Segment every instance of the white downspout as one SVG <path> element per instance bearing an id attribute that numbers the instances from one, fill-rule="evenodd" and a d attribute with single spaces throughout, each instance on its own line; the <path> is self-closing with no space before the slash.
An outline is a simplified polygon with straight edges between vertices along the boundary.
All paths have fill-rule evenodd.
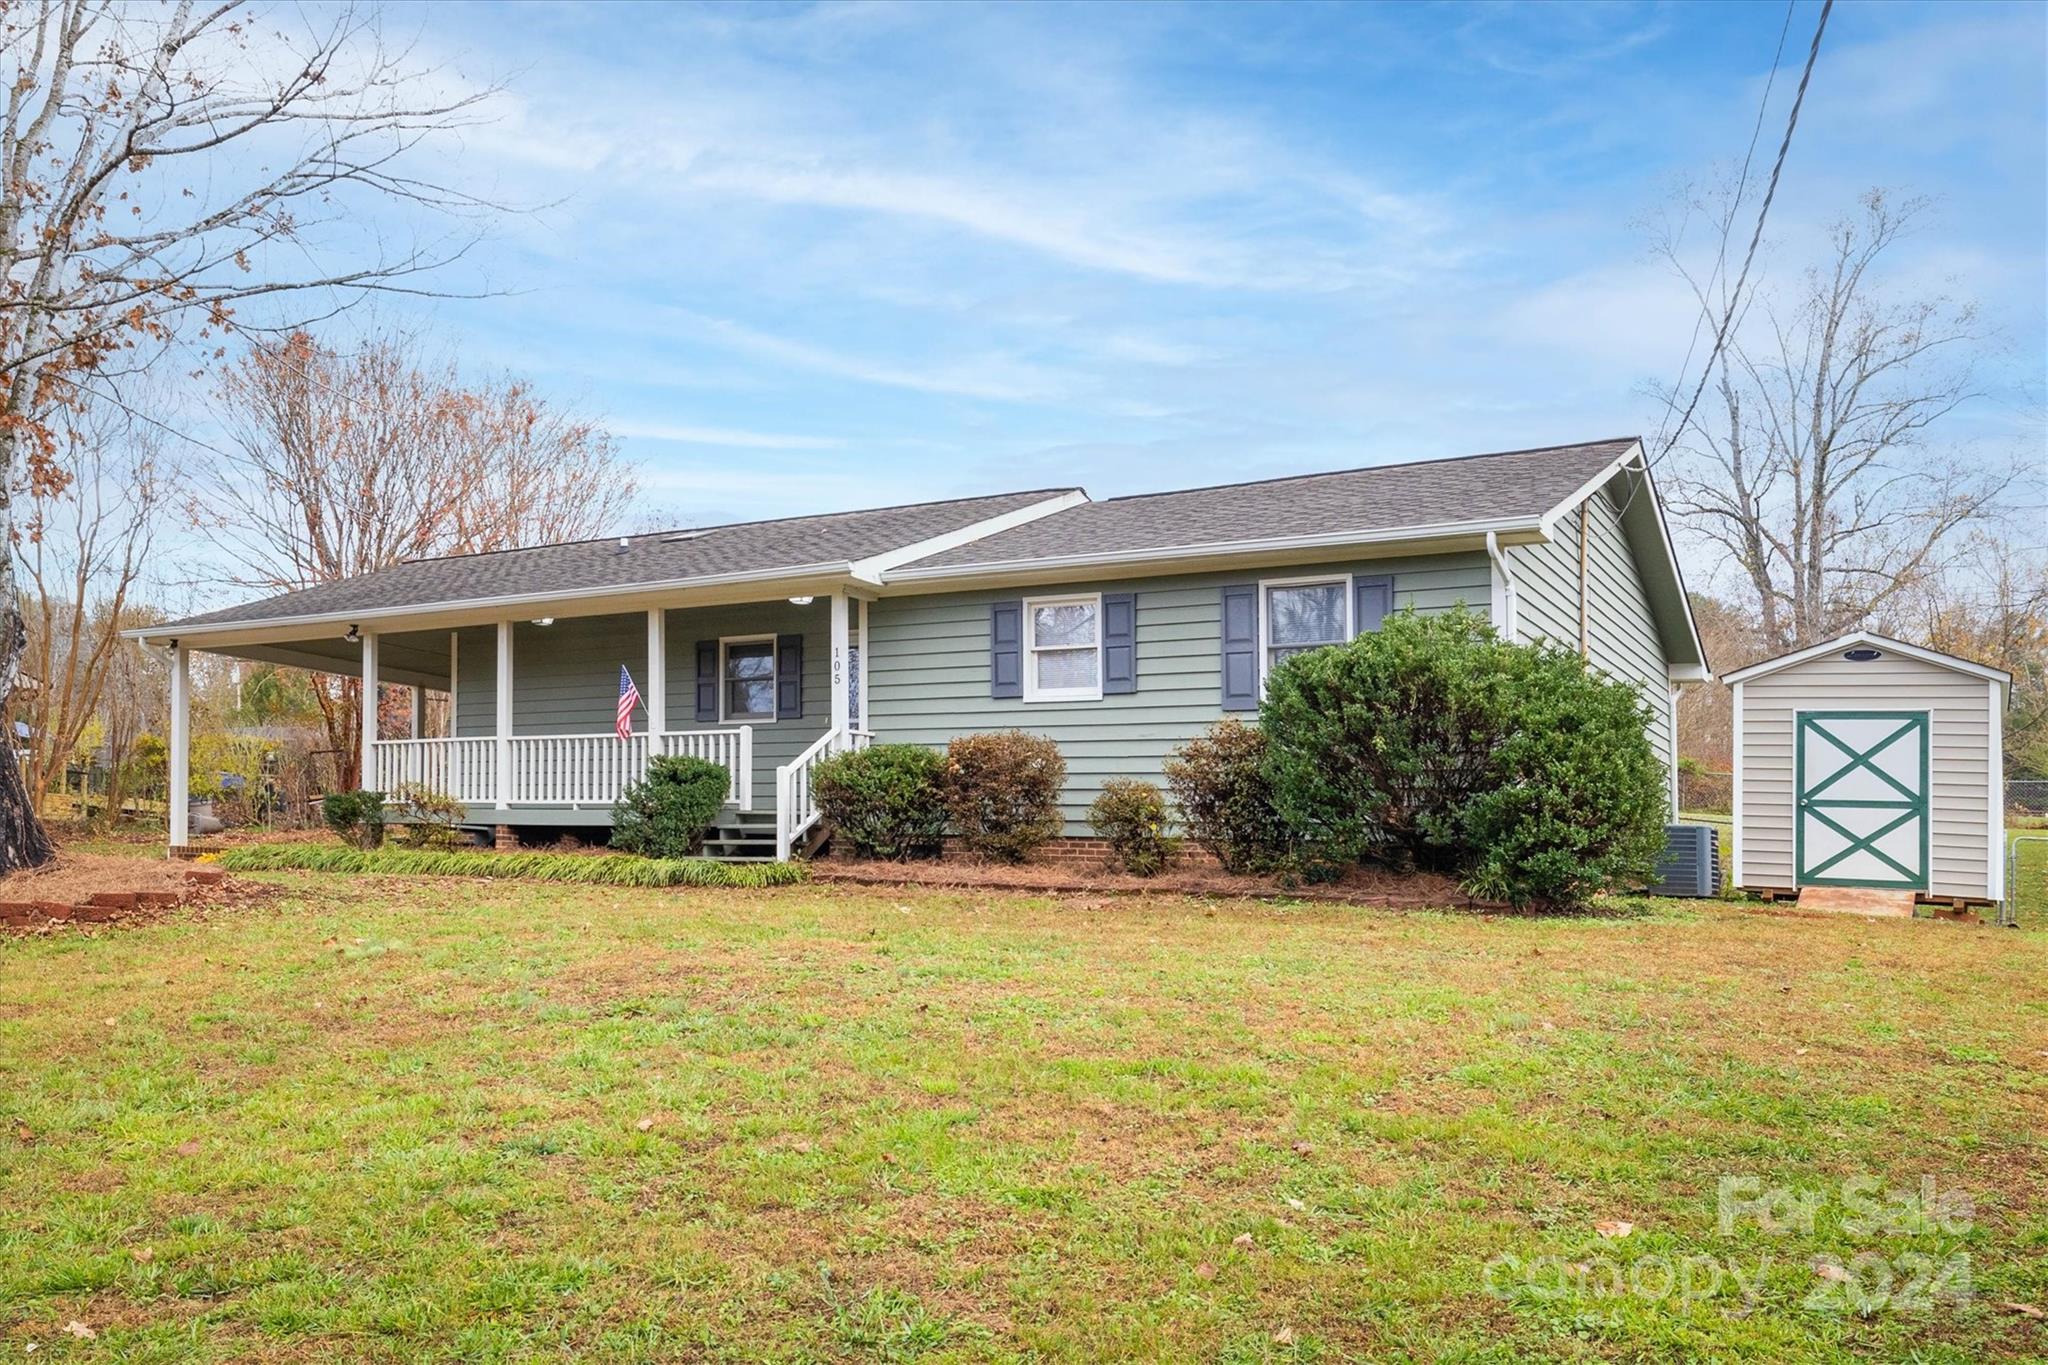
<path id="1" fill-rule="evenodd" d="M 1518 628 L 1517 588 L 1511 569 L 1499 545 L 1496 532 L 1490 530 L 1485 533 L 1485 546 L 1492 565 L 1491 615 L 1493 625 L 1502 637 L 1511 642 L 1517 640 Z"/>

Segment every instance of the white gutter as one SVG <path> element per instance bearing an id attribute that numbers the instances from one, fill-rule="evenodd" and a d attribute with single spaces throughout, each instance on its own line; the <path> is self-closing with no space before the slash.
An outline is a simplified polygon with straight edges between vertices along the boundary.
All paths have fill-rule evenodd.
<path id="1" fill-rule="evenodd" d="M 1517 590 L 1512 571 L 1500 548 L 1496 531 L 1488 530 L 1485 534 L 1485 547 L 1493 568 L 1492 612 L 1493 624 L 1502 637 L 1511 642 L 1516 639 L 1518 622 Z"/>
<path id="2" fill-rule="evenodd" d="M 616 584 L 570 591 L 447 600 L 399 606 L 318 612 L 282 617 L 266 617 L 198 623 L 170 623 L 121 631 L 122 639 L 153 640 L 316 626 L 343 626 L 441 613 L 486 613 L 592 599 L 635 596 L 713 587 L 851 577 L 854 565 L 846 561 L 780 568 L 766 574 L 752 570 L 679 579 Z"/>

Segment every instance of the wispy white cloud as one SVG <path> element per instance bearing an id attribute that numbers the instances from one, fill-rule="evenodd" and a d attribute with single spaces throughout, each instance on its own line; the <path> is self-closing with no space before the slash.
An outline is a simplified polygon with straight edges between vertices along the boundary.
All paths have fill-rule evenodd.
<path id="1" fill-rule="evenodd" d="M 730 319 L 698 317 L 699 334 L 707 340 L 774 362 L 858 382 L 927 393 L 1012 402 L 1050 398 L 1068 390 L 1072 381 L 1054 370 L 997 353 L 939 361 L 923 366 L 887 362 L 770 333 Z"/>
<path id="2" fill-rule="evenodd" d="M 614 419 L 606 423 L 607 429 L 616 436 L 681 444 L 757 450 L 822 450 L 839 448 L 845 443 L 838 438 L 755 431 L 735 428 L 680 424 L 658 420 Z"/>

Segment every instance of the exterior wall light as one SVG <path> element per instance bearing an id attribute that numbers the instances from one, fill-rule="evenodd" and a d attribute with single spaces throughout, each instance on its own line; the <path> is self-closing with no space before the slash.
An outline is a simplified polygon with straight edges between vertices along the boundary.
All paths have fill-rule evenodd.
<path id="1" fill-rule="evenodd" d="M 810 605 L 814 602 L 815 598 L 810 595 L 800 595 L 798 596 L 793 596 L 787 599 L 791 605 L 802 607 Z"/>

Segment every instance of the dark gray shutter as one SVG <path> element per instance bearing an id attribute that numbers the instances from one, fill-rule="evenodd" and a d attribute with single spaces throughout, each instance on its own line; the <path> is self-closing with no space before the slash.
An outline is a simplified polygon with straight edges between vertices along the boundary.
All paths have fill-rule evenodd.
<path id="1" fill-rule="evenodd" d="M 990 607 L 990 695 L 992 699 L 1022 699 L 1022 605 L 1020 599 L 992 603 Z"/>
<path id="2" fill-rule="evenodd" d="M 719 718 L 719 643 L 715 640 L 696 642 L 696 665 L 694 717 L 698 723 L 716 723 Z"/>
<path id="3" fill-rule="evenodd" d="M 1135 693 L 1137 689 L 1135 669 L 1135 593 L 1117 593 L 1102 595 L 1102 690 L 1105 695 Z"/>
<path id="4" fill-rule="evenodd" d="M 1359 576 L 1354 579 L 1354 634 L 1361 634 L 1376 631 L 1383 620 L 1393 609 L 1393 576 Z"/>
<path id="5" fill-rule="evenodd" d="M 1258 668 L 1258 590 L 1256 585 L 1233 585 L 1221 588 L 1221 675 L 1222 709 L 1226 711 L 1257 711 L 1259 703 Z"/>
<path id="6" fill-rule="evenodd" d="M 800 634 L 783 634 L 776 637 L 776 719 L 781 720 L 801 719 L 803 714 L 803 651 L 804 637 Z"/>

